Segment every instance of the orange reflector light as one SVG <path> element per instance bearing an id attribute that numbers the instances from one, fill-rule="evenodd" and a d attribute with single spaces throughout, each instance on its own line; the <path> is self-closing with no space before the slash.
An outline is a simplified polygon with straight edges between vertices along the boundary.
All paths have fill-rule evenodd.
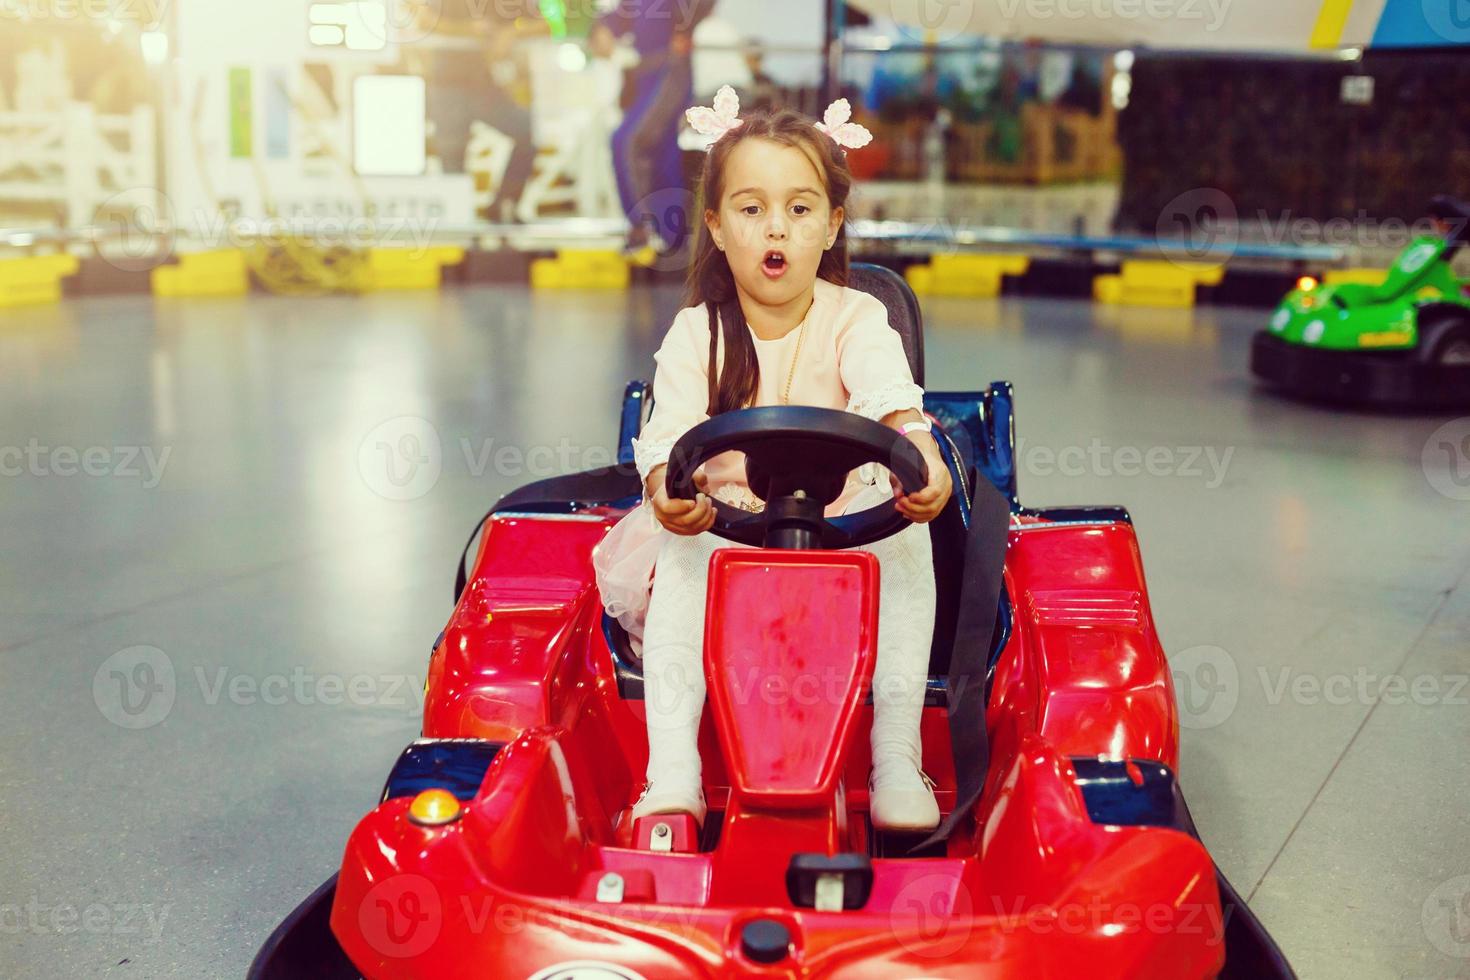
<path id="1" fill-rule="evenodd" d="M 414 823 L 423 826 L 440 826 L 454 821 L 460 816 L 461 808 L 458 799 L 448 791 L 441 789 L 429 789 L 418 794 L 413 800 L 409 809 L 409 818 Z"/>
<path id="2" fill-rule="evenodd" d="M 1297 287 L 1300 291 L 1307 292 L 1317 288 L 1318 282 L 1314 277 L 1308 276 L 1303 276 L 1297 280 Z"/>

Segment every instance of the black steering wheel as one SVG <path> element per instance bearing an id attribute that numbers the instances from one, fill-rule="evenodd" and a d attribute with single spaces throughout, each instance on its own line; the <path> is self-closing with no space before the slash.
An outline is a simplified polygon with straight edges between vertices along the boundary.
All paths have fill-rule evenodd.
<path id="1" fill-rule="evenodd" d="M 731 411 L 712 418 L 690 429 L 675 443 L 666 473 L 666 488 L 670 498 L 696 499 L 695 472 L 702 463 L 726 451 L 745 452 L 747 481 L 752 492 L 766 503 L 765 511 L 753 514 L 711 498 L 716 514 L 712 532 L 731 541 L 752 546 L 789 549 L 837 549 L 861 546 L 892 535 L 912 523 L 889 501 L 857 513 L 828 519 L 824 508 L 841 495 L 849 471 L 868 462 L 884 465 L 897 476 L 906 494 L 924 488 L 929 474 L 923 455 L 909 439 L 888 427 L 850 412 L 803 406 L 772 406 Z"/>

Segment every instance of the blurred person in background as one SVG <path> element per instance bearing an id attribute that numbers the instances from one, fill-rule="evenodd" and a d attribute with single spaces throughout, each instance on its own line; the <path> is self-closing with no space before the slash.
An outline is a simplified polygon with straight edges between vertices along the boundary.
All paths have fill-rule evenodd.
<path id="1" fill-rule="evenodd" d="M 433 126 L 433 145 L 446 173 L 464 173 L 472 123 L 482 122 L 508 137 L 515 144 L 487 217 L 493 221 L 514 221 L 514 207 L 533 171 L 536 156 L 530 112 L 513 94 L 522 71 L 516 59 L 516 44 L 520 39 L 549 32 L 545 21 L 529 15 L 537 10 L 534 3 L 517 4 L 522 16 L 511 16 L 506 4 L 485 4 L 470 0 L 444 0 L 435 34 L 471 38 L 483 45 L 477 50 L 405 47 L 405 64 L 427 80 L 427 115 Z"/>
<path id="2" fill-rule="evenodd" d="M 612 137 L 612 151 L 620 198 L 630 226 L 625 250 L 632 253 L 651 245 L 660 251 L 680 249 L 691 230 L 689 214 L 682 223 L 659 224 L 667 216 L 654 214 L 646 201 L 657 191 L 685 186 L 677 138 L 684 110 L 694 101 L 692 62 L 694 28 L 713 11 L 715 0 L 693 0 L 686 4 L 649 5 L 638 0 L 622 0 L 595 25 L 588 40 L 593 55 L 611 58 L 618 38 L 630 35 L 640 60 L 628 78 L 631 99 L 622 122 Z M 670 240 L 661 238 L 666 231 Z"/>

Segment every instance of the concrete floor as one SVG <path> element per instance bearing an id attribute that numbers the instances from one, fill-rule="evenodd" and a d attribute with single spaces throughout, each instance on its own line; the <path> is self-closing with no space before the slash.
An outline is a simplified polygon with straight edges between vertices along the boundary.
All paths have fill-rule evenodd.
<path id="1" fill-rule="evenodd" d="M 148 298 L 92 299 L 6 314 L 0 325 L 0 514 L 5 543 L 0 624 L 0 821 L 0 977 L 238 977 L 276 921 L 335 868 L 350 827 L 374 803 L 389 763 L 416 732 L 426 652 L 450 610 L 454 559 L 472 523 L 498 495 L 537 476 L 606 460 L 624 380 L 650 373 L 652 352 L 678 303 L 675 291 L 590 296 L 479 288 L 426 295 L 156 303 Z M 927 301 L 930 388 L 963 388 L 1005 377 L 1017 383 L 1022 499 L 1029 503 L 1126 503 L 1137 518 L 1160 632 L 1176 665 L 1187 719 L 1181 776 L 1207 844 L 1306 978 L 1470 977 L 1470 689 L 1470 534 L 1466 534 L 1469 418 L 1430 439 L 1446 418 L 1343 414 L 1286 402 L 1254 389 L 1244 366 L 1258 311 L 1118 311 L 1076 301 Z"/>

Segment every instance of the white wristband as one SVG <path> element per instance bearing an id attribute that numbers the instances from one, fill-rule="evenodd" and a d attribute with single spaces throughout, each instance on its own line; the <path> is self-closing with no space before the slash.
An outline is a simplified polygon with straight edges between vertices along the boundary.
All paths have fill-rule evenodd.
<path id="1" fill-rule="evenodd" d="M 922 421 L 904 423 L 899 429 L 900 434 L 906 436 L 912 431 L 918 431 L 931 432 L 932 428 L 931 423 L 926 419 Z"/>

